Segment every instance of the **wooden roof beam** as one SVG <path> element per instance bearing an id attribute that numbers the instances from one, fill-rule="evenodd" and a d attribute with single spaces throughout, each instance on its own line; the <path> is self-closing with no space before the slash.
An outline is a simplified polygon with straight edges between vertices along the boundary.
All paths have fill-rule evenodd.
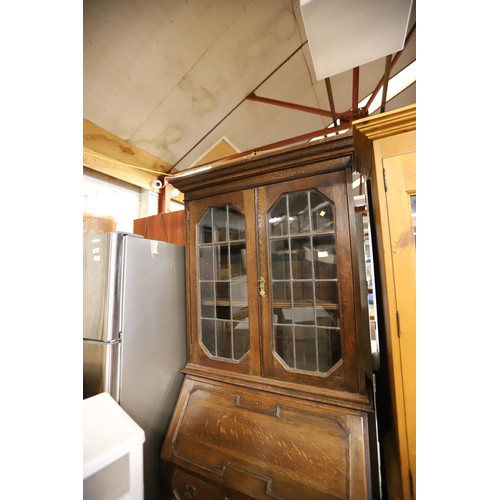
<path id="1" fill-rule="evenodd" d="M 151 188 L 151 182 L 167 175 L 172 175 L 174 172 L 171 165 L 157 157 L 139 148 L 101 128 L 90 121 L 83 119 L 83 166 L 129 183 L 142 188 L 158 192 L 159 191 Z"/>

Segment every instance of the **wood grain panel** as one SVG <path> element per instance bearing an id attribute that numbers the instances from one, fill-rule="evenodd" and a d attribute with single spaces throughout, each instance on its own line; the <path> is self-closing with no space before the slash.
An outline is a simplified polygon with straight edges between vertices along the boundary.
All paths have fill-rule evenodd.
<path id="1" fill-rule="evenodd" d="M 178 468 L 174 468 L 172 476 L 172 498 L 179 500 L 188 500 L 192 499 L 209 500 L 250 500 L 251 497 L 229 489 L 213 482 L 211 482 Z"/>
<path id="2" fill-rule="evenodd" d="M 365 484 L 367 454 L 363 444 L 364 428 L 366 424 L 364 414 L 344 411 L 325 405 L 309 405 L 286 398 L 234 388 L 228 385 L 193 383 L 186 385 L 183 392 L 188 391 L 185 406 L 177 423 L 172 445 L 173 461 L 178 464 L 204 471 L 211 477 L 217 477 L 224 484 L 256 498 L 276 497 L 281 498 L 366 498 Z"/>
<path id="3" fill-rule="evenodd" d="M 185 211 L 180 209 L 179 211 L 159 214 L 134 220 L 134 225 L 133 227 L 134 233 L 141 235 L 145 238 L 182 245 L 186 245 L 186 234 Z"/>

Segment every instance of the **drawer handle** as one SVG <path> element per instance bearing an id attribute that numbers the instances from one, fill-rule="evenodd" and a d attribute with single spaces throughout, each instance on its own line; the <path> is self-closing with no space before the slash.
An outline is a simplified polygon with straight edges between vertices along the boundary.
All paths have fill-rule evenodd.
<path id="1" fill-rule="evenodd" d="M 261 297 L 265 297 L 266 295 L 265 288 L 264 290 L 265 285 L 265 281 L 264 277 L 261 276 L 258 281 L 259 283 L 259 294 Z"/>
<path id="2" fill-rule="evenodd" d="M 189 484 L 187 484 L 185 490 L 185 494 L 186 498 L 194 498 L 196 495 L 196 489 L 193 485 Z"/>
<path id="3" fill-rule="evenodd" d="M 237 395 L 235 399 L 235 403 L 236 407 L 252 411 L 259 413 L 276 417 L 281 418 L 282 411 L 280 405 L 261 405 L 259 400 L 245 400 L 241 395 Z"/>

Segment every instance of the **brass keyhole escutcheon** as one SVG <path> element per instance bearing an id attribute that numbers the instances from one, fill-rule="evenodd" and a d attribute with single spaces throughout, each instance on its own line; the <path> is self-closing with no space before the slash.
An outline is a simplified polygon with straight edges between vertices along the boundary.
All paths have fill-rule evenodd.
<path id="1" fill-rule="evenodd" d="M 265 281 L 264 277 L 261 276 L 258 281 L 259 283 L 259 294 L 261 297 L 265 297 L 266 295 L 265 288 L 264 290 L 265 285 Z"/>

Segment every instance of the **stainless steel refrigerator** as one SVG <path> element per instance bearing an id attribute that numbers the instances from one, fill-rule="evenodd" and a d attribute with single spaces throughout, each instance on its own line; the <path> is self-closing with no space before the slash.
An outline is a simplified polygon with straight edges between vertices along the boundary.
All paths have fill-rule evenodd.
<path id="1" fill-rule="evenodd" d="M 107 391 L 145 432 L 146 439 L 143 450 L 145 500 L 156 500 L 159 496 L 160 458 L 161 447 L 184 377 L 179 371 L 186 365 L 185 280 L 185 246 L 145 239 L 141 236 L 122 232 L 114 232 L 84 237 L 83 246 L 83 399 Z"/>

